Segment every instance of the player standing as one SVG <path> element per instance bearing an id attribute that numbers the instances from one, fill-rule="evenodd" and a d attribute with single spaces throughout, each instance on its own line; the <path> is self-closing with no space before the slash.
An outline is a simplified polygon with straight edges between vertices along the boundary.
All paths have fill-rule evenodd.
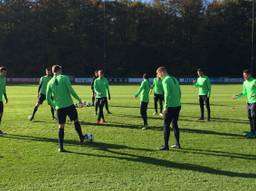
<path id="1" fill-rule="evenodd" d="M 248 117 L 250 124 L 250 132 L 245 135 L 248 138 L 256 138 L 256 81 L 252 76 L 250 71 L 248 70 L 244 70 L 243 73 L 244 82 L 243 85 L 243 89 L 242 93 L 238 94 L 239 95 L 234 96 L 234 99 L 237 99 L 243 96 L 247 96 L 247 105 Z"/>
<path id="2" fill-rule="evenodd" d="M 55 108 L 57 112 L 57 116 L 59 127 L 58 138 L 59 136 L 59 151 L 61 152 L 65 152 L 63 144 L 64 138 L 64 129 L 66 121 L 66 119 L 67 115 L 70 119 L 70 120 L 74 122 L 75 130 L 76 130 L 78 134 L 80 139 L 80 143 L 83 143 L 85 138 L 82 132 L 82 131 L 79 120 L 78 119 L 78 114 L 75 106 L 73 102 L 72 97 L 79 101 L 80 105 L 82 102 L 80 98 L 76 93 L 72 87 L 69 77 L 61 74 L 62 72 L 62 67 L 58 65 L 54 65 L 52 68 L 52 71 L 54 75 L 52 79 L 49 82 L 47 88 L 46 97 L 49 105 Z"/>
<path id="3" fill-rule="evenodd" d="M 149 100 L 150 86 L 151 86 L 149 80 L 147 73 L 143 74 L 143 81 L 142 81 L 139 89 L 134 96 L 136 99 L 139 95 L 141 103 L 140 104 L 140 113 L 144 123 L 144 127 L 142 129 L 144 130 L 149 129 L 148 124 L 147 116 L 147 112 Z"/>
<path id="4" fill-rule="evenodd" d="M 181 148 L 179 137 L 180 139 L 180 134 L 178 125 L 178 121 L 181 108 L 181 93 L 180 86 L 178 80 L 174 77 L 169 75 L 165 67 L 158 67 L 157 72 L 158 76 L 161 77 L 164 91 L 164 98 L 165 102 L 164 107 L 164 145 L 159 149 L 162 150 L 169 150 L 169 146 L 170 128 L 170 124 L 172 123 L 173 128 L 176 141 L 176 144 L 171 147 L 174 148 Z"/>
<path id="5" fill-rule="evenodd" d="M 1 123 L 4 110 L 3 95 L 4 97 L 7 105 L 8 101 L 8 100 L 6 92 L 6 81 L 7 69 L 4 67 L 0 67 L 0 125 Z M 0 135 L 4 135 L 5 134 L 4 132 L 0 130 Z"/>
<path id="6" fill-rule="evenodd" d="M 52 77 L 52 73 L 51 68 L 47 68 L 46 67 L 45 72 L 46 75 L 40 78 L 40 80 L 38 90 L 38 100 L 34 108 L 32 115 L 29 118 L 31 122 L 33 120 L 38 109 L 40 105 L 44 104 L 43 103 L 46 99 L 46 91 L 48 83 L 51 79 Z M 55 108 L 51 107 L 51 112 L 53 121 L 55 118 L 54 113 L 54 109 Z"/>
<path id="7" fill-rule="evenodd" d="M 193 82 L 194 86 L 198 88 L 199 90 L 199 102 L 200 106 L 201 116 L 199 119 L 200 120 L 204 120 L 204 104 L 206 105 L 208 116 L 208 121 L 212 120 L 211 119 L 210 99 L 211 93 L 211 83 L 209 78 L 207 77 L 209 76 L 204 75 L 204 72 L 200 69 L 198 69 L 197 72 L 198 76 L 197 80 L 194 80 Z"/>
<path id="8" fill-rule="evenodd" d="M 98 77 L 98 71 L 95 71 L 94 74 L 91 84 L 92 96 L 92 104 L 94 107 L 95 103 L 95 99 L 94 84 L 95 81 Z M 97 110 L 96 113 L 97 115 Z"/>
<path id="9" fill-rule="evenodd" d="M 99 112 L 96 124 L 103 124 L 105 121 L 104 115 L 104 111 L 103 110 L 105 105 L 107 101 L 107 97 L 108 97 L 110 101 L 111 98 L 110 93 L 108 80 L 104 77 L 104 72 L 103 70 L 99 70 L 98 73 L 98 78 L 95 80 L 94 85 L 94 90 L 96 94 L 97 103 L 95 104 L 99 106 Z"/>
<path id="10" fill-rule="evenodd" d="M 160 77 L 158 76 L 155 78 L 154 78 L 152 87 L 151 88 L 153 89 L 154 95 L 154 105 L 155 113 L 154 111 L 153 115 L 157 115 L 158 113 L 158 101 L 160 106 L 160 111 L 159 115 L 162 116 L 163 116 L 162 111 L 163 111 L 163 107 L 164 95 L 162 81 Z"/>

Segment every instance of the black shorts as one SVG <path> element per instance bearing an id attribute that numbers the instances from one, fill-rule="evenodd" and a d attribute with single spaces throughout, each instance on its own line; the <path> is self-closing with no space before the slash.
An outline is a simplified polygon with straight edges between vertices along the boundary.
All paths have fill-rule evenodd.
<path id="1" fill-rule="evenodd" d="M 2 101 L 0 101 L 0 113 L 3 113 L 4 109 L 4 105 Z"/>
<path id="2" fill-rule="evenodd" d="M 78 114 L 75 106 L 73 105 L 70 106 L 65 108 L 58 109 L 57 111 L 57 115 L 58 123 L 60 124 L 64 124 L 66 123 L 66 119 L 67 115 L 69 117 L 71 121 L 77 121 L 78 119 Z"/>
<path id="3" fill-rule="evenodd" d="M 156 99 L 162 101 L 164 100 L 164 95 L 160 94 L 154 94 L 154 99 Z"/>
<path id="4" fill-rule="evenodd" d="M 38 98 L 38 102 L 39 104 L 43 104 L 43 103 L 46 99 L 46 95 L 42 94 L 40 94 Z"/>

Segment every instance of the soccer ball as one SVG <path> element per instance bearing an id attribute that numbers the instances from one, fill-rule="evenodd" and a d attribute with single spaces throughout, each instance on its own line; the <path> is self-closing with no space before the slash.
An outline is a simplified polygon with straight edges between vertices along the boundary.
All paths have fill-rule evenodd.
<path id="1" fill-rule="evenodd" d="M 85 134 L 85 136 L 84 136 L 86 141 L 89 143 L 92 143 L 94 138 L 93 134 L 92 134 L 88 133 L 90 134 Z"/>
<path id="2" fill-rule="evenodd" d="M 28 120 L 31 120 L 32 116 L 33 115 L 29 115 L 28 118 Z"/>

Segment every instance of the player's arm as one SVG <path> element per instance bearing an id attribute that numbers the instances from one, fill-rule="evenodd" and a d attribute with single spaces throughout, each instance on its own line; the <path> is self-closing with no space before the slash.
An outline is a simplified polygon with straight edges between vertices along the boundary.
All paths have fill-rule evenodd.
<path id="1" fill-rule="evenodd" d="M 52 98 L 52 87 L 51 89 L 50 85 L 47 86 L 46 95 L 46 99 L 48 104 L 54 108 L 55 108 L 55 105 Z"/>
<path id="2" fill-rule="evenodd" d="M 233 95 L 233 99 L 238 99 L 244 96 L 247 96 L 247 91 L 245 85 L 243 85 L 243 89 L 241 93 L 234 96 Z"/>
<path id="3" fill-rule="evenodd" d="M 111 96 L 109 87 L 109 83 L 107 79 L 106 82 L 107 80 L 106 84 L 107 82 L 107 91 L 109 100 L 111 100 Z"/>
<path id="4" fill-rule="evenodd" d="M 38 90 L 38 96 L 39 94 L 39 93 L 42 87 L 42 78 L 40 78 Z"/>
<path id="5" fill-rule="evenodd" d="M 73 88 L 71 83 L 68 77 L 66 77 L 66 85 L 69 91 L 72 96 L 73 97 L 81 103 L 83 101 L 81 99 L 77 94 Z"/>
<path id="6" fill-rule="evenodd" d="M 94 77 L 91 83 L 91 90 L 94 91 L 94 84 L 95 80 Z"/>
<path id="7" fill-rule="evenodd" d="M 164 110 L 166 111 L 168 108 L 169 103 L 170 99 L 169 100 L 170 96 L 170 92 L 171 90 L 170 83 L 166 82 L 164 84 L 163 82 L 164 96 L 164 101 L 165 99 L 164 104 Z"/>
<path id="8" fill-rule="evenodd" d="M 204 87 L 198 83 L 198 79 L 193 81 L 193 86 L 197 88 L 202 87 Z"/>
<path id="9" fill-rule="evenodd" d="M 101 96 L 100 87 L 100 85 L 97 80 L 95 80 L 94 85 L 94 91 L 97 95 Z"/>
<path id="10" fill-rule="evenodd" d="M 134 97 L 137 98 L 141 93 L 144 88 L 144 83 L 145 85 L 144 81 L 143 81 L 140 86 L 139 90 L 135 93 Z"/>
<path id="11" fill-rule="evenodd" d="M 8 103 L 8 99 L 6 91 L 6 84 L 4 87 L 4 93 L 3 94 L 6 101 L 6 103 Z"/>
<path id="12" fill-rule="evenodd" d="M 209 78 L 207 78 L 207 82 L 206 80 L 208 91 L 208 95 L 206 96 L 210 97 L 211 95 L 211 82 Z"/>

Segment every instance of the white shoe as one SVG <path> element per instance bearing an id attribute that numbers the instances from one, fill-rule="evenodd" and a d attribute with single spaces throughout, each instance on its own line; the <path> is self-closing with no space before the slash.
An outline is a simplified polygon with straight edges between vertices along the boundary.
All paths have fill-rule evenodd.
<path id="1" fill-rule="evenodd" d="M 153 115 L 155 116 L 159 113 L 156 112 L 154 112 Z"/>
<path id="2" fill-rule="evenodd" d="M 163 117 L 163 113 L 160 113 L 159 116 Z"/>

